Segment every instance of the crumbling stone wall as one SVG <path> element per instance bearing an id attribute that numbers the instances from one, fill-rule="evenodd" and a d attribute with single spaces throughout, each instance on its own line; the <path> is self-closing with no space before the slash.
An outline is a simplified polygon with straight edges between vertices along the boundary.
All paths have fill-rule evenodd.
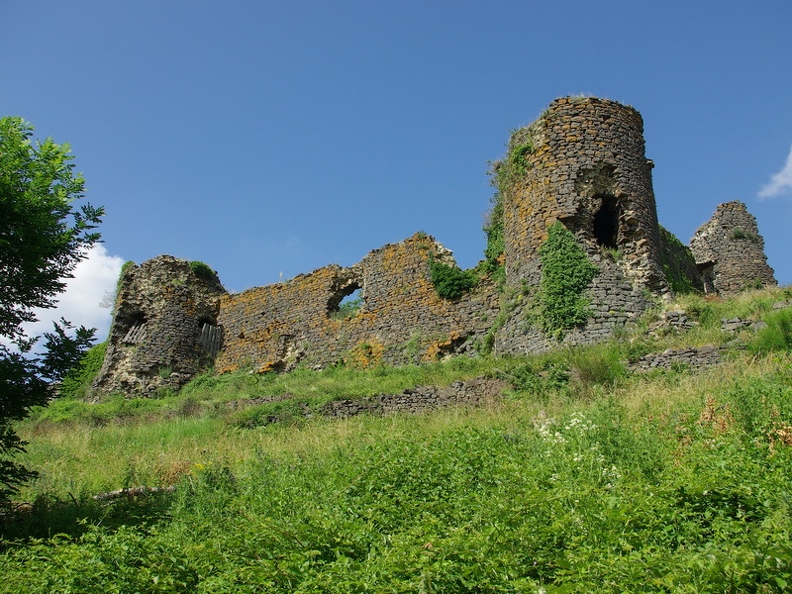
<path id="1" fill-rule="evenodd" d="M 706 292 L 728 296 L 745 289 L 778 286 L 772 268 L 767 264 L 763 239 L 759 233 L 755 217 L 748 212 L 745 204 L 739 201 L 733 201 L 719 205 L 711 219 L 697 230 L 690 243 L 691 248 L 702 278 Z"/>
<path id="2" fill-rule="evenodd" d="M 94 384 L 94 389 L 101 393 L 122 392 L 129 395 L 151 395 L 161 388 L 177 389 L 192 378 L 201 368 L 209 364 L 221 346 L 220 329 L 217 325 L 219 298 L 225 291 L 216 275 L 200 275 L 195 273 L 187 261 L 164 255 L 125 269 L 120 279 L 104 364 Z"/>
<path id="3" fill-rule="evenodd" d="M 584 326 L 575 328 L 564 334 L 560 340 L 546 335 L 531 321 L 530 310 L 532 306 L 530 295 L 526 296 L 518 295 L 512 305 L 513 311 L 504 325 L 496 334 L 495 347 L 496 354 L 527 354 L 543 352 L 562 345 L 588 345 L 603 341 L 613 336 L 614 331 L 624 327 L 626 323 L 633 321 L 654 305 L 652 296 L 625 276 L 614 262 L 606 255 L 594 254 L 591 260 L 600 269 L 585 294 L 591 305 L 591 315 Z"/>
<path id="4" fill-rule="evenodd" d="M 496 354 L 537 353 L 559 345 L 559 335 L 547 337 L 533 318 L 542 271 L 539 251 L 552 224 L 561 221 L 599 271 L 584 292 L 592 308 L 587 323 L 563 333 L 562 344 L 588 344 L 604 340 L 652 306 L 656 297 L 669 295 L 671 286 L 701 287 L 700 269 L 709 290 L 727 294 L 753 284 L 776 285 L 754 219 L 740 202 L 721 204 L 712 220 L 698 230 L 691 246 L 698 270 L 691 267 L 689 251 L 658 226 L 651 176 L 652 163 L 645 158 L 642 117 L 635 109 L 606 99 L 570 97 L 555 100 L 535 123 L 514 133 L 506 157 L 496 166 L 503 216 L 505 289 L 486 277 L 459 299 L 440 298 L 431 280 L 432 260 L 455 266 L 451 252 L 423 233 L 370 252 L 362 261 L 350 267 L 330 265 L 281 283 L 227 295 L 216 276 L 196 274 L 188 262 L 164 255 L 127 270 L 121 278 L 105 362 L 94 387 L 101 393 L 151 394 L 162 388 L 179 388 L 212 361 L 219 372 L 249 369 L 256 371 L 287 370 L 301 363 L 318 369 L 341 361 L 359 367 L 429 361 L 451 354 L 472 353 L 475 344 L 492 345 Z M 361 296 L 360 309 L 343 316 L 340 304 L 355 293 Z"/>
<path id="5" fill-rule="evenodd" d="M 361 367 L 382 363 L 397 364 L 434 360 L 445 354 L 470 352 L 476 339 L 487 331 L 497 313 L 498 297 L 494 285 L 484 281 L 473 291 L 454 301 L 439 297 L 430 279 L 430 259 L 435 258 L 454 265 L 452 255 L 430 237 L 420 233 L 398 244 L 390 244 L 369 253 L 360 263 L 348 268 L 331 265 L 282 283 L 250 289 L 239 294 L 223 296 L 220 301 L 219 324 L 224 328 L 224 348 L 216 363 L 217 369 L 222 372 L 245 368 L 263 371 L 288 369 L 299 363 L 320 367 L 341 361 Z M 355 315 L 346 318 L 336 314 L 342 298 L 360 290 L 362 305 Z"/>

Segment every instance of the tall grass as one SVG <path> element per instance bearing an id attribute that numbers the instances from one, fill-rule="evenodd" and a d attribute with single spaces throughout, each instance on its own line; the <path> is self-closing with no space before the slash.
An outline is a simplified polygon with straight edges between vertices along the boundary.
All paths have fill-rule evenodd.
<path id="1" fill-rule="evenodd" d="M 461 360 L 421 368 L 307 371 L 281 376 L 202 376 L 179 395 L 135 404 L 112 398 L 98 406 L 75 401 L 56 404 L 19 427 L 30 441 L 27 463 L 43 472 L 24 494 L 29 504 L 1 524 L 0 592 L 726 592 L 783 592 L 792 585 L 792 352 L 774 342 L 766 348 L 762 332 L 742 337 L 750 344 L 718 367 L 693 373 L 666 371 L 631 376 L 623 362 L 635 346 L 626 341 L 528 358 Z M 503 401 L 483 409 L 454 408 L 418 416 L 401 415 L 330 420 L 317 417 L 247 429 L 238 427 L 239 401 L 289 394 L 302 403 L 396 392 L 416 384 L 443 384 L 478 375 L 499 376 L 513 387 Z M 96 493 L 141 485 L 176 488 L 172 491 L 94 499 Z M 776 314 L 757 298 L 738 304 L 770 323 Z"/>
<path id="2" fill-rule="evenodd" d="M 483 411 L 457 409 L 415 417 L 360 418 L 229 432 L 221 438 L 237 445 L 237 458 L 220 449 L 191 464 L 172 495 L 119 501 L 130 521 L 122 525 L 114 507 L 95 512 L 93 524 L 60 524 L 62 534 L 42 541 L 8 542 L 0 566 L 6 578 L 0 591 L 291 592 L 474 592 L 572 591 L 581 592 L 652 591 L 666 592 L 783 591 L 792 576 L 791 445 L 782 443 L 778 429 L 792 425 L 790 356 L 727 363 L 729 373 L 678 374 L 622 381 L 613 391 L 575 400 L 562 390 L 540 401 L 524 396 Z M 102 449 L 119 436 L 107 434 Z M 157 443 L 157 433 L 140 438 Z"/>

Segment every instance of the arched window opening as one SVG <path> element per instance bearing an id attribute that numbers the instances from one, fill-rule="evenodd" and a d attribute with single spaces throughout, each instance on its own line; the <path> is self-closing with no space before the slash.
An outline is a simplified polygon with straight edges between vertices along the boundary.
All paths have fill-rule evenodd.
<path id="1" fill-rule="evenodd" d="M 594 216 L 593 223 L 593 233 L 598 244 L 606 248 L 614 249 L 618 247 L 619 225 L 621 211 L 617 198 L 611 195 L 599 195 L 594 197 L 601 199 L 601 206 Z"/>
<path id="2" fill-rule="evenodd" d="M 328 316 L 334 319 L 347 319 L 355 317 L 357 315 L 363 304 L 362 287 L 355 283 L 350 283 L 330 299 L 328 303 Z"/>

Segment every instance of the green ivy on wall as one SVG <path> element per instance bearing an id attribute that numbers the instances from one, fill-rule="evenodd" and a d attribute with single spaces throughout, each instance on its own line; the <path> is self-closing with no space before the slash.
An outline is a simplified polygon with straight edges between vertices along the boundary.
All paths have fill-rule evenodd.
<path id="1" fill-rule="evenodd" d="M 672 233 L 660 225 L 659 232 L 661 247 L 660 258 L 667 281 L 672 292 L 676 294 L 686 294 L 701 291 L 702 287 L 698 286 L 695 280 L 698 276 L 695 259 L 690 248 L 686 246 Z"/>
<path id="2" fill-rule="evenodd" d="M 583 293 L 598 272 L 598 268 L 590 262 L 585 252 L 577 243 L 573 234 L 558 221 L 548 228 L 548 239 L 538 248 L 542 266 L 542 273 L 538 295 L 539 319 L 542 329 L 547 333 L 560 339 L 566 331 L 585 323 L 591 314 L 590 301 Z"/>

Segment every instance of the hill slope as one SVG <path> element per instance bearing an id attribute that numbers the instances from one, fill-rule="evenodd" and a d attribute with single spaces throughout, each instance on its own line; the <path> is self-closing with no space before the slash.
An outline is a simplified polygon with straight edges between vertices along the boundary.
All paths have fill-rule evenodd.
<path id="1" fill-rule="evenodd" d="M 727 302 L 690 298 L 678 304 L 697 325 L 684 332 L 651 317 L 617 343 L 531 358 L 461 359 L 420 367 L 358 371 L 343 368 L 283 375 L 202 376 L 179 395 L 156 400 L 56 401 L 19 427 L 31 442 L 26 462 L 43 473 L 24 495 L 31 503 L 4 520 L 0 592 L 459 592 L 784 591 L 792 582 L 792 309 L 773 310 L 773 303 L 790 298 L 789 291 L 751 293 Z M 446 385 L 483 376 L 507 382 L 503 397 L 484 406 L 447 408 L 423 415 L 358 416 L 340 421 L 320 414 L 328 402 L 396 393 L 416 385 Z M 693 370 L 680 364 L 647 373 L 629 372 L 626 362 L 650 352 L 706 343 L 727 347 L 718 366 Z M 142 486 L 164 489 L 136 489 L 95 499 L 97 493 Z M 730 318 L 739 330 L 723 332 L 720 318 Z M 742 320 L 765 320 L 752 331 Z"/>

